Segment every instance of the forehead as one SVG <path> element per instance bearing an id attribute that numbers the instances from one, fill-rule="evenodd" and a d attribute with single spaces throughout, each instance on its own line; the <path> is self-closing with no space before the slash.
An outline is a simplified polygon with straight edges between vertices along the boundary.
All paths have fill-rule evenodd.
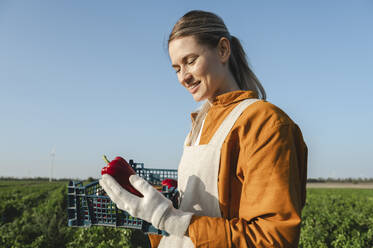
<path id="1" fill-rule="evenodd" d="M 169 55 L 171 59 L 172 63 L 179 63 L 184 57 L 189 55 L 192 54 L 198 54 L 202 53 L 206 51 L 206 46 L 200 45 L 197 41 L 193 36 L 188 36 L 186 37 L 178 38 L 174 40 L 172 40 L 169 44 Z"/>

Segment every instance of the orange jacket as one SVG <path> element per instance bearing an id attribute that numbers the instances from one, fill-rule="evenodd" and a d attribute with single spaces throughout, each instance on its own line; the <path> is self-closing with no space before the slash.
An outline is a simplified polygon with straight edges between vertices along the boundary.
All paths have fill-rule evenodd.
<path id="1" fill-rule="evenodd" d="M 217 218 L 194 215 L 188 229 L 189 235 L 196 247 L 297 247 L 300 233 L 301 211 L 305 203 L 306 194 L 307 164 L 307 148 L 299 128 L 282 110 L 272 104 L 265 101 L 258 101 L 247 108 L 238 119 L 226 139 L 221 149 L 221 158 L 218 179 L 219 200 L 222 218 Z M 237 104 L 244 99 L 258 97 L 253 91 L 235 91 L 220 95 L 214 101 L 206 117 L 201 136 L 200 144 L 207 144 L 224 119 Z M 155 235 L 149 235 L 152 247 L 158 247 L 161 236 Z M 196 115 L 192 113 L 192 121 Z"/>

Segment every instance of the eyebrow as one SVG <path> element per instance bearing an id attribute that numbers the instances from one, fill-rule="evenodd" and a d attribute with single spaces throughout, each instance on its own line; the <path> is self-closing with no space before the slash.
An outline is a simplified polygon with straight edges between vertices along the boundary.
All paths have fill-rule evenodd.
<path id="1" fill-rule="evenodd" d="M 196 56 L 198 54 L 192 53 L 190 53 L 186 55 L 182 58 L 182 62 L 185 62 L 187 59 L 188 58 L 192 56 Z M 173 64 L 172 63 L 172 67 L 176 67 L 179 65 Z"/>

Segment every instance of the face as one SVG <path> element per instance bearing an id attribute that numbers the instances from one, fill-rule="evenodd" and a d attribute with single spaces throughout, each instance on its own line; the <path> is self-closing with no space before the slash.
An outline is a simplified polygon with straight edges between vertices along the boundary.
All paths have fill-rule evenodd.
<path id="1" fill-rule="evenodd" d="M 169 53 L 173 68 L 175 69 L 179 82 L 191 93 L 195 101 L 201 101 L 207 99 L 212 99 L 218 95 L 227 92 L 226 77 L 227 69 L 226 60 L 220 54 L 218 48 L 211 48 L 207 46 L 198 44 L 196 40 L 193 36 L 188 36 L 173 40 L 169 44 Z"/>

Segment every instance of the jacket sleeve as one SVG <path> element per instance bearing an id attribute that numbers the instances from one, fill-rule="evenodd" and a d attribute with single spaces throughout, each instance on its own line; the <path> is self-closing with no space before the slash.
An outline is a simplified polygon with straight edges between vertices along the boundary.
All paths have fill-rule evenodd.
<path id="1" fill-rule="evenodd" d="M 242 151 L 247 158 L 247 162 L 244 168 L 238 168 L 241 179 L 242 188 L 233 190 L 241 190 L 240 203 L 236 206 L 229 206 L 238 208 L 238 216 L 230 219 L 224 218 L 216 218 L 204 216 L 194 216 L 188 229 L 189 235 L 196 247 L 297 247 L 300 233 L 301 211 L 305 203 L 305 193 L 307 157 L 307 148 L 303 141 L 303 138 L 299 129 L 296 124 L 280 124 L 265 133 L 264 137 L 256 141 L 254 145 L 247 148 L 243 147 Z"/>
<path id="2" fill-rule="evenodd" d="M 155 248 L 158 247 L 159 244 L 162 237 L 161 235 L 152 234 L 148 234 L 148 236 L 151 246 L 151 248 Z"/>

